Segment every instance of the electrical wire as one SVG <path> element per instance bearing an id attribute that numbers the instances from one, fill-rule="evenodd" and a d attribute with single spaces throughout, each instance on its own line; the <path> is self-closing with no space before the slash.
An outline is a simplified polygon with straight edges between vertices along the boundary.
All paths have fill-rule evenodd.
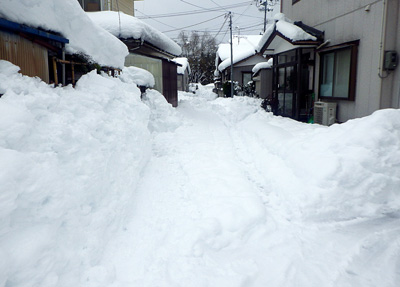
<path id="1" fill-rule="evenodd" d="M 219 7 L 223 9 L 227 12 L 230 12 L 224 8 L 213 0 L 209 0 Z"/>
<path id="2" fill-rule="evenodd" d="M 180 1 L 192 6 L 199 8 L 203 10 L 212 11 L 218 11 L 222 9 L 220 8 L 207 8 L 196 5 L 191 3 L 184 0 L 180 0 Z M 231 7 L 227 8 L 229 7 L 223 7 L 221 6 L 223 10 L 230 9 Z M 248 2 L 244 2 L 246 6 L 248 3 Z"/>
<path id="3" fill-rule="evenodd" d="M 163 33 L 166 33 L 175 31 L 180 30 L 191 27 L 196 26 L 200 24 L 202 24 L 213 20 L 218 18 L 222 16 L 224 16 L 224 14 L 222 15 L 220 15 L 216 17 L 203 21 L 195 24 L 184 27 L 178 28 L 173 30 L 163 31 Z"/>
<path id="4" fill-rule="evenodd" d="M 178 29 L 178 28 L 165 23 L 158 20 L 151 18 L 147 18 L 149 19 L 159 23 L 163 25 L 167 26 L 171 28 Z M 142 12 L 137 10 L 136 10 L 135 11 L 140 13 L 146 16 L 147 15 Z"/>

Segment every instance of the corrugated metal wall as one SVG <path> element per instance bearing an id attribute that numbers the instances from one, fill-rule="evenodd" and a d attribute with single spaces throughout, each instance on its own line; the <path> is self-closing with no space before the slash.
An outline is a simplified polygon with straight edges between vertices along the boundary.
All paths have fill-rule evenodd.
<path id="1" fill-rule="evenodd" d="M 43 47 L 17 35 L 8 33 L 0 30 L 0 59 L 9 61 L 21 68 L 21 73 L 25 75 L 33 77 L 37 76 L 47 83 L 49 82 L 48 53 L 47 49 Z"/>

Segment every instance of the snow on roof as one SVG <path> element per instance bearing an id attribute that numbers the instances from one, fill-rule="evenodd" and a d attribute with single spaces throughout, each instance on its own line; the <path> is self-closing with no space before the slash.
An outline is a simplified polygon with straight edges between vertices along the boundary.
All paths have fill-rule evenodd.
<path id="1" fill-rule="evenodd" d="M 236 35 L 233 38 L 233 64 L 234 64 L 256 54 L 256 49 L 258 43 L 262 37 L 262 35 L 244 35 L 240 36 Z M 216 55 L 216 66 L 218 65 L 219 59 L 223 62 L 219 64 L 218 68 L 213 75 L 217 76 L 218 70 L 221 71 L 225 70 L 232 63 L 230 58 L 231 54 L 231 47 L 230 43 L 224 43 L 219 45 Z"/>
<path id="2" fill-rule="evenodd" d="M 257 46 L 257 45 L 262 37 L 262 35 L 241 35 L 243 36 L 234 35 L 233 38 L 233 52 L 234 54 L 238 53 L 238 54 L 251 50 L 256 50 Z M 229 58 L 230 58 L 230 43 L 224 43 L 219 45 L 217 52 L 217 57 L 218 57 L 223 61 Z"/>
<path id="3" fill-rule="evenodd" d="M 273 63 L 273 58 L 271 58 L 266 62 L 261 62 L 257 64 L 253 67 L 252 72 L 255 74 L 259 72 L 260 70 L 264 69 L 268 69 L 272 67 Z"/>
<path id="4" fill-rule="evenodd" d="M 285 37 L 289 39 L 294 42 L 301 41 L 308 41 L 306 40 L 316 41 L 317 39 L 316 37 L 308 33 L 301 28 L 292 23 L 291 24 L 291 20 L 287 19 L 281 12 L 275 18 L 277 22 L 270 25 L 266 30 L 257 46 L 257 51 L 261 51 L 263 47 L 271 36 L 275 30 L 281 33 Z"/>
<path id="5" fill-rule="evenodd" d="M 304 30 L 297 26 L 291 23 L 284 21 L 281 20 L 276 23 L 276 29 L 286 37 L 292 40 L 293 41 L 299 41 L 310 40 L 314 41 L 318 39 L 317 38 L 304 31 Z"/>
<path id="6" fill-rule="evenodd" d="M 153 75 L 148 71 L 144 69 L 132 66 L 128 67 L 124 67 L 120 76 L 119 77 L 123 82 L 128 83 L 133 83 L 139 86 L 143 86 L 152 88 L 155 84 L 155 80 Z"/>
<path id="7" fill-rule="evenodd" d="M 266 29 L 266 30 L 262 36 L 257 46 L 256 50 L 260 52 L 265 44 L 268 40 L 272 34 L 275 30 L 275 23 L 268 25 Z"/>
<path id="8" fill-rule="evenodd" d="M 236 54 L 234 50 L 233 57 L 233 64 L 235 64 L 252 56 L 256 54 L 256 50 L 254 50 L 248 49 L 250 50 L 242 51 L 241 51 L 237 53 Z M 218 70 L 221 71 L 225 70 L 227 68 L 231 65 L 231 59 L 230 57 L 225 60 L 218 66 Z"/>
<path id="9" fill-rule="evenodd" d="M 179 58 L 174 58 L 173 61 L 183 66 L 178 66 L 177 71 L 178 74 L 184 74 L 186 69 L 188 69 L 189 74 L 191 72 L 189 63 L 187 58 L 185 57 L 177 57 Z"/>
<path id="10" fill-rule="evenodd" d="M 12 0 L 1 0 L 0 11 L 0 17 L 17 23 L 58 33 L 70 41 L 66 46 L 66 52 L 70 54 L 81 54 L 86 57 L 89 61 L 93 61 L 101 65 L 122 68 L 124 65 L 125 58 L 128 54 L 128 50 L 124 44 L 109 33 L 96 25 L 89 19 L 77 1 L 41 0 L 18 1 Z M 100 50 L 99 47 L 107 47 Z"/>
<path id="11" fill-rule="evenodd" d="M 138 39 L 149 43 L 160 49 L 177 56 L 182 53 L 181 47 L 171 39 L 161 32 L 142 21 L 132 16 L 120 12 L 120 13 L 112 11 L 103 11 L 99 12 L 88 12 L 87 14 L 94 22 L 102 27 L 118 38 L 122 38 L 129 39 L 129 38 Z M 121 26 L 118 24 L 121 23 Z"/>

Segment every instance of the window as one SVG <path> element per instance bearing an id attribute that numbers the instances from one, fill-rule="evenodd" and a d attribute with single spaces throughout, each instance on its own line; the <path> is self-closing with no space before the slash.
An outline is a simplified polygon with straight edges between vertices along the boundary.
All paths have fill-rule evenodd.
<path id="1" fill-rule="evenodd" d="M 292 5 L 300 1 L 301 0 L 292 0 Z"/>
<path id="2" fill-rule="evenodd" d="M 244 72 L 242 74 L 242 85 L 245 86 L 252 80 L 252 73 Z"/>
<path id="3" fill-rule="evenodd" d="M 320 78 L 319 93 L 321 98 L 339 99 L 348 100 L 355 100 L 355 94 L 356 73 L 357 59 L 357 55 L 358 41 L 329 48 L 330 49 L 320 53 L 321 64 L 320 69 Z"/>

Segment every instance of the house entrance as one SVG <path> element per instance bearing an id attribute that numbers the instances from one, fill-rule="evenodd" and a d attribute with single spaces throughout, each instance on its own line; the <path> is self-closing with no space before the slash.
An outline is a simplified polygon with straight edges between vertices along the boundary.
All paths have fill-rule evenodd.
<path id="1" fill-rule="evenodd" d="M 310 48 L 298 48 L 278 54 L 274 56 L 274 79 L 273 92 L 274 96 L 278 101 L 278 105 L 277 114 L 280 115 L 307 122 L 312 114 L 313 96 L 314 67 L 315 63 L 314 58 L 314 49 Z"/>

